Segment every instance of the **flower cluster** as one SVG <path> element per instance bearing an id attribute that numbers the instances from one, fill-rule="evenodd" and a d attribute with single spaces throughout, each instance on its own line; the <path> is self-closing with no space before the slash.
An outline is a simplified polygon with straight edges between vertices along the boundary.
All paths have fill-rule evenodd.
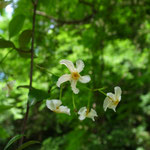
<path id="1" fill-rule="evenodd" d="M 85 66 L 82 60 L 77 60 L 76 63 L 76 68 L 74 65 L 71 61 L 63 59 L 63 60 L 60 61 L 60 64 L 64 64 L 69 70 L 70 72 L 70 74 L 65 74 L 61 76 L 58 80 L 56 84 L 59 88 L 60 87 L 62 83 L 69 81 L 71 85 L 71 88 L 74 94 L 78 94 L 79 93 L 79 89 L 76 86 L 78 81 L 82 83 L 88 83 L 91 79 L 89 75 L 81 76 L 80 73 L 84 68 Z M 122 94 L 121 88 L 117 86 L 117 87 L 114 88 L 115 93 L 107 93 L 107 95 L 104 101 L 103 106 L 105 112 L 108 109 L 106 108 L 114 109 L 112 110 L 116 111 L 116 108 L 121 99 L 121 92 Z M 58 113 L 64 113 L 68 115 L 70 115 L 70 108 L 69 108 L 66 106 L 62 106 L 62 104 L 61 100 L 55 99 L 51 100 L 47 100 L 46 102 L 46 106 L 52 111 Z M 94 122 L 95 121 L 94 117 L 98 117 L 97 112 L 93 109 L 89 110 L 89 108 L 84 106 L 85 107 L 80 108 L 78 112 L 79 118 L 79 120 L 84 120 L 87 116 L 87 118 L 91 118 Z"/>

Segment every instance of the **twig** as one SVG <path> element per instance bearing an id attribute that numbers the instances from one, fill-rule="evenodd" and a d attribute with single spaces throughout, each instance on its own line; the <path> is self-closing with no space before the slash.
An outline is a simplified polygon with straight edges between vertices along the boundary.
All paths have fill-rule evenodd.
<path id="1" fill-rule="evenodd" d="M 51 20 L 53 20 L 57 22 L 57 23 L 64 24 L 80 24 L 87 23 L 87 22 L 91 20 L 89 19 L 92 19 L 94 15 L 95 14 L 91 14 L 82 19 L 76 20 L 63 20 L 56 18 L 52 16 L 50 16 L 44 12 L 40 11 L 36 11 L 36 14 L 39 15 L 43 16 Z"/>
<path id="2" fill-rule="evenodd" d="M 32 29 L 32 36 L 31 51 L 31 62 L 30 67 L 31 65 L 30 72 L 30 79 L 29 88 L 29 92 L 32 88 L 32 82 L 33 70 L 33 66 L 34 52 L 34 40 L 35 26 L 36 11 L 38 0 L 35 0 L 33 4 L 34 8 L 33 15 L 33 22 L 32 26 L 33 24 Z M 28 119 L 29 109 L 29 102 L 27 102 L 26 114 L 25 115 L 22 128 L 21 134 L 24 134 L 25 133 L 26 125 Z M 19 146 L 22 145 L 24 138 L 23 136 L 20 140 L 19 145 Z"/>

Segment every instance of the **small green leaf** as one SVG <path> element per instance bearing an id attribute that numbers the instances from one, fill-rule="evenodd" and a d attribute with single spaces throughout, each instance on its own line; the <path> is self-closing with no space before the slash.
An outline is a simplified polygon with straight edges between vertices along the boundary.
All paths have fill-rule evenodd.
<path id="1" fill-rule="evenodd" d="M 20 48 L 26 48 L 31 39 L 32 35 L 32 30 L 25 30 L 20 34 L 19 39 L 19 44 Z"/>
<path id="2" fill-rule="evenodd" d="M 18 15 L 16 16 L 10 21 L 9 26 L 9 38 L 13 37 L 14 36 L 19 33 L 19 32 L 22 28 L 24 23 L 25 17 L 24 15 Z"/>
<path id="3" fill-rule="evenodd" d="M 49 93 L 45 91 L 38 89 L 32 88 L 29 93 L 28 98 L 30 105 L 31 106 L 35 104 L 35 103 L 48 98 L 50 97 Z"/>
<path id="4" fill-rule="evenodd" d="M 11 108 L 12 108 L 12 106 L 2 105 L 0 105 L 0 113 L 2 113 L 7 110 Z"/>
<path id="5" fill-rule="evenodd" d="M 5 147 L 4 150 L 8 149 L 10 146 L 12 144 L 19 139 L 25 135 L 17 135 L 11 139 L 10 140 Z"/>
<path id="6" fill-rule="evenodd" d="M 3 39 L 0 39 L 0 48 L 11 48 L 15 47 L 13 43 L 11 41 Z"/>
<path id="7" fill-rule="evenodd" d="M 34 144 L 39 144 L 41 142 L 35 141 L 29 141 L 20 146 L 17 150 L 22 150 L 27 147 Z"/>

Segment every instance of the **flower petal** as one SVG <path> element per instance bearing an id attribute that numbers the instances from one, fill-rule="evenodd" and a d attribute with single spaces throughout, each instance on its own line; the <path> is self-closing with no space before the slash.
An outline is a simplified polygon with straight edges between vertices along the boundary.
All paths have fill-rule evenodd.
<path id="1" fill-rule="evenodd" d="M 63 103 L 59 100 L 55 99 L 51 100 L 46 100 L 46 105 L 50 110 L 55 111 L 57 107 L 58 107 Z"/>
<path id="2" fill-rule="evenodd" d="M 71 72 L 77 71 L 76 70 L 73 63 L 71 61 L 63 59 L 63 60 L 60 61 L 60 64 L 64 64 L 70 71 Z"/>
<path id="3" fill-rule="evenodd" d="M 115 90 L 115 94 L 116 98 L 120 101 L 121 99 L 121 95 L 122 91 L 120 87 L 118 86 L 117 86 L 113 89 Z"/>
<path id="4" fill-rule="evenodd" d="M 64 113 L 70 115 L 70 109 L 66 106 L 60 106 L 59 108 L 59 112 L 62 113 Z"/>
<path id="5" fill-rule="evenodd" d="M 86 118 L 86 114 L 87 108 L 85 107 L 84 107 L 80 108 L 80 110 L 78 112 L 78 113 L 80 116 L 79 115 L 79 120 L 84 120 Z"/>
<path id="6" fill-rule="evenodd" d="M 94 109 L 90 109 L 92 110 L 88 113 L 87 117 L 92 119 L 94 121 L 96 120 L 93 118 L 98 116 L 96 111 Z"/>
<path id="7" fill-rule="evenodd" d="M 87 110 L 87 108 L 85 107 L 84 107 L 80 108 L 80 110 L 78 112 L 78 114 L 82 114 L 86 112 Z"/>
<path id="8" fill-rule="evenodd" d="M 88 83 L 91 79 L 89 75 L 84 75 L 86 76 L 81 76 L 79 79 L 80 82 L 83 83 Z"/>
<path id="9" fill-rule="evenodd" d="M 86 117 L 86 115 L 80 115 L 79 118 L 79 120 L 84 120 Z"/>
<path id="10" fill-rule="evenodd" d="M 104 111 L 106 111 L 109 106 L 111 102 L 111 100 L 107 97 L 106 97 L 103 104 Z"/>
<path id="11" fill-rule="evenodd" d="M 64 74 L 66 75 L 62 75 L 58 80 L 56 84 L 59 88 L 61 84 L 65 82 L 70 80 L 71 79 L 71 75 L 69 74 Z"/>
<path id="12" fill-rule="evenodd" d="M 116 101 L 115 95 L 112 93 L 107 93 L 107 95 L 110 99 L 111 100 Z"/>
<path id="13" fill-rule="evenodd" d="M 79 92 L 79 90 L 80 89 L 76 88 L 77 81 L 75 80 L 71 80 L 71 85 L 72 91 L 76 94 L 80 93 Z"/>
<path id="14" fill-rule="evenodd" d="M 113 102 L 111 102 L 108 107 L 109 108 L 115 111 L 116 113 L 116 109 L 117 105 L 114 105 Z"/>
<path id="15" fill-rule="evenodd" d="M 76 66 L 77 70 L 79 73 L 83 70 L 84 66 L 85 66 L 83 61 L 81 60 L 77 60 L 76 62 Z"/>

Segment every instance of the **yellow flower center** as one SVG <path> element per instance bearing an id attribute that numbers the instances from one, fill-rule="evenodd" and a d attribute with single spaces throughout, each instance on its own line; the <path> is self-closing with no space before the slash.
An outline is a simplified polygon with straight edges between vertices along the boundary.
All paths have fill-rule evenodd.
<path id="1" fill-rule="evenodd" d="M 89 111 L 89 109 L 87 109 L 86 113 L 86 117 L 88 115 Z"/>
<path id="2" fill-rule="evenodd" d="M 78 80 L 80 76 L 81 75 L 77 72 L 73 72 L 72 71 L 71 76 L 74 80 Z"/>
<path id="3" fill-rule="evenodd" d="M 118 98 L 115 102 L 111 97 L 108 96 L 111 101 L 112 99 L 113 104 L 116 106 L 117 106 L 119 102 Z"/>
<path id="4" fill-rule="evenodd" d="M 119 101 L 119 100 L 115 101 L 113 103 L 116 107 L 118 105 Z"/>

